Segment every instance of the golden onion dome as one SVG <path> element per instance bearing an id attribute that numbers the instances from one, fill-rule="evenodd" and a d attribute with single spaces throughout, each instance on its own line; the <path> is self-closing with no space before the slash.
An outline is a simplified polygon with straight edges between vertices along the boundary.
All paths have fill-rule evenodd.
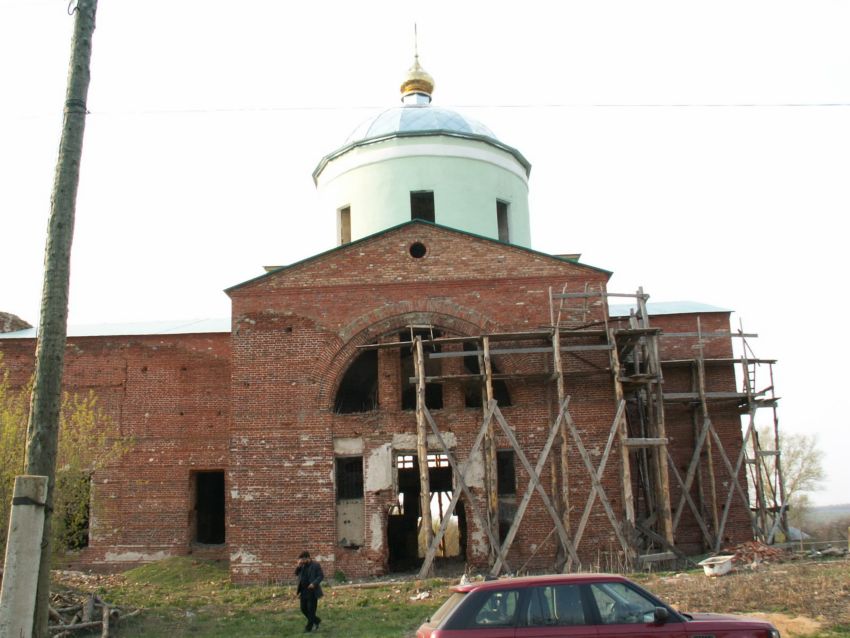
<path id="1" fill-rule="evenodd" d="M 412 94 L 422 94 L 428 97 L 430 103 L 430 97 L 434 89 L 434 81 L 431 75 L 424 70 L 419 62 L 418 54 L 415 54 L 414 63 L 408 71 L 405 78 L 400 87 L 402 98 Z"/>

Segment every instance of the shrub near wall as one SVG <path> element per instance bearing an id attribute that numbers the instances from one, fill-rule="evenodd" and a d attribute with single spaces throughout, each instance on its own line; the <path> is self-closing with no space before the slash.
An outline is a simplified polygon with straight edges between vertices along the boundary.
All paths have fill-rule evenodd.
<path id="1" fill-rule="evenodd" d="M 119 459 L 132 446 L 132 440 L 122 436 L 116 424 L 103 413 L 94 392 L 89 391 L 86 395 L 64 393 L 60 418 L 59 447 L 57 457 L 56 486 L 54 497 L 53 542 L 58 554 L 87 546 L 90 511 L 92 474 L 106 464 Z M 0 550 L 4 553 L 15 477 L 24 472 L 27 429 L 31 383 L 19 389 L 11 386 L 9 372 L 4 366 L 0 352 Z"/>

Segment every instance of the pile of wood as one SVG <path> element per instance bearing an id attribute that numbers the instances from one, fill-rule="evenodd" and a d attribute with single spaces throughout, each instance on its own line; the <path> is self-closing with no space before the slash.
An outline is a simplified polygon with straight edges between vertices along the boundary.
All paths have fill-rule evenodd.
<path id="1" fill-rule="evenodd" d="M 113 638 L 118 635 L 117 630 L 119 621 L 136 615 L 141 610 L 136 610 L 128 613 L 108 604 L 95 594 L 88 595 L 71 592 L 57 592 L 51 594 L 50 609 L 50 621 L 49 630 L 54 638 L 68 638 L 74 636 L 77 631 L 90 631 L 100 629 L 102 638 Z"/>
<path id="2" fill-rule="evenodd" d="M 749 541 L 730 548 L 724 548 L 723 553 L 734 555 L 733 562 L 737 564 L 751 565 L 766 562 L 781 562 L 787 559 L 788 555 L 786 551 L 782 549 L 766 545 L 757 541 Z"/>

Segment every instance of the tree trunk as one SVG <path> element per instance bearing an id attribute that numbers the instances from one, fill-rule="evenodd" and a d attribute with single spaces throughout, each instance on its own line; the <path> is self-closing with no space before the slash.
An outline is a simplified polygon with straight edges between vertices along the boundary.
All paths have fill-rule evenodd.
<path id="1" fill-rule="evenodd" d="M 36 367 L 27 434 L 26 469 L 27 474 L 48 476 L 48 489 L 33 637 L 47 638 L 49 613 L 48 597 L 51 560 L 51 521 L 61 399 L 61 385 L 66 337 L 70 267 L 70 257 L 86 110 L 86 102 L 90 77 L 91 44 L 97 4 L 97 0 L 78 0 L 71 49 L 62 134 L 54 180 L 46 245 L 43 287 L 36 356 Z"/>

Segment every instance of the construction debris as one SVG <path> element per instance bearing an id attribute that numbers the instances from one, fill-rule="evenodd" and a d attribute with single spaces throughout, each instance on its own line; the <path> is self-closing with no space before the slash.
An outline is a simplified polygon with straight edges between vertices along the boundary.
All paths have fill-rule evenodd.
<path id="1" fill-rule="evenodd" d="M 746 565 L 751 566 L 771 562 L 781 562 L 788 559 L 788 553 L 782 549 L 766 545 L 757 541 L 750 541 L 728 548 L 724 548 L 724 553 L 733 554 L 733 562 L 740 565 Z"/>
<path id="2" fill-rule="evenodd" d="M 103 638 L 115 637 L 119 621 L 137 615 L 141 610 L 126 612 L 105 602 L 98 595 L 65 591 L 51 593 L 49 612 L 51 623 L 48 628 L 54 638 L 71 638 L 77 631 L 88 632 L 99 629 Z"/>
<path id="3" fill-rule="evenodd" d="M 829 544 L 827 547 L 819 550 L 815 549 L 810 550 L 807 555 L 812 558 L 829 557 L 839 557 L 848 555 L 848 548 L 836 548 Z"/>

